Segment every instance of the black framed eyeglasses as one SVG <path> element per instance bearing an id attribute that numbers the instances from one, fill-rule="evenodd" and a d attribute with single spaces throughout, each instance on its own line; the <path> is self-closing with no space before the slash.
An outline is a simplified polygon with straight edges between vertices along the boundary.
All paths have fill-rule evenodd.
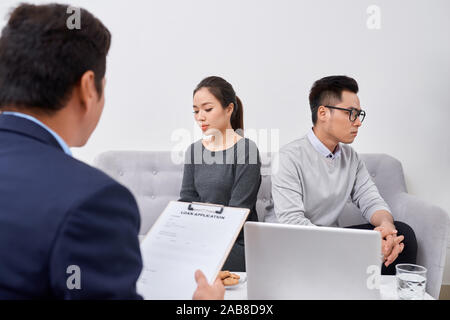
<path id="1" fill-rule="evenodd" d="M 355 108 L 343 108 L 332 106 L 324 106 L 324 107 L 332 109 L 336 109 L 345 111 L 349 112 L 349 120 L 352 122 L 357 121 L 355 120 L 359 117 L 360 122 L 362 123 L 366 115 L 366 113 L 364 110 L 360 110 Z"/>

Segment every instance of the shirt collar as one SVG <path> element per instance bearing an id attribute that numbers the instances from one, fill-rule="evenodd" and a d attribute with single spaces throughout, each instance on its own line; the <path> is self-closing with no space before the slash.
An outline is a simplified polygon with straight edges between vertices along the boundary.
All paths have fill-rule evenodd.
<path id="1" fill-rule="evenodd" d="M 7 115 L 11 115 L 27 119 L 37 124 L 49 132 L 57 141 L 63 150 L 67 155 L 72 156 L 72 153 L 70 149 L 63 139 L 54 131 L 37 119 L 29 115 L 18 112 L 5 111 L 1 114 Z"/>
<path id="2" fill-rule="evenodd" d="M 313 147 L 322 155 L 326 158 L 334 160 L 335 159 L 339 157 L 341 152 L 340 144 L 338 143 L 334 153 L 329 150 L 317 137 L 314 132 L 312 128 L 308 132 L 307 136 Z"/>

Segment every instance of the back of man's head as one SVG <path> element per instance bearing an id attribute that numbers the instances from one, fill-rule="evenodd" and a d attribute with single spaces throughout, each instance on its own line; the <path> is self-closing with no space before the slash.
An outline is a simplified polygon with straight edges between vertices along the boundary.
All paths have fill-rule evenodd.
<path id="1" fill-rule="evenodd" d="M 111 35 L 107 28 L 99 20 L 86 10 L 80 8 L 80 29 L 69 28 L 67 22 L 70 16 L 67 5 L 54 4 L 42 5 L 22 4 L 13 10 L 8 21 L 1 34 L 0 43 L 0 111 L 11 107 L 51 115 L 63 108 L 70 97 L 73 89 L 85 72 L 92 71 L 95 76 L 95 87 L 100 97 L 102 93 L 102 82 L 106 69 L 106 57 L 110 47 Z"/>
<path id="2" fill-rule="evenodd" d="M 347 76 L 341 75 L 335 75 L 322 78 L 316 81 L 313 85 L 310 91 L 309 98 L 310 106 L 312 114 L 312 121 L 315 126 L 317 119 L 317 111 L 319 106 L 332 105 L 338 104 L 341 100 L 343 90 L 344 91 L 348 91 L 357 94 L 359 89 L 356 80 Z"/>

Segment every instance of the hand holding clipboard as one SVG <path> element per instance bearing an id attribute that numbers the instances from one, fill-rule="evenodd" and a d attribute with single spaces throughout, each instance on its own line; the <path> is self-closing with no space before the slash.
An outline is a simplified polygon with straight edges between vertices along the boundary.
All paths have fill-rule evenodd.
<path id="1" fill-rule="evenodd" d="M 142 242 L 141 247 L 144 267 L 137 284 L 137 290 L 146 299 L 191 299 L 197 286 L 194 276 L 196 270 L 201 269 L 209 284 L 213 284 L 229 253 L 242 227 L 246 220 L 250 210 L 245 208 L 234 208 L 211 204 L 171 201 L 152 227 Z"/>

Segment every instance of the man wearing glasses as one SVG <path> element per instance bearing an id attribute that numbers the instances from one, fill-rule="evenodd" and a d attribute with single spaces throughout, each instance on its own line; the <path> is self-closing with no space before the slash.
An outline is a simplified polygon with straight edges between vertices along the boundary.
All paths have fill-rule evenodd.
<path id="1" fill-rule="evenodd" d="M 363 217 L 370 223 L 351 227 L 361 229 L 373 229 L 381 232 L 383 241 L 382 248 L 384 259 L 382 274 L 395 274 L 395 264 L 400 263 L 415 263 L 417 250 L 416 238 L 412 229 L 405 223 L 394 221 L 388 206 L 379 193 L 366 168 L 364 163 L 350 145 L 355 139 L 367 113 L 361 109 L 358 95 L 358 85 L 355 80 L 346 76 L 329 76 L 315 82 L 310 92 L 309 98 L 312 115 L 313 128 L 302 138 L 294 141 L 281 148 L 278 166 L 272 178 L 272 192 L 275 213 L 280 223 L 304 225 L 337 226 L 337 221 L 349 197 L 361 211 Z"/>

